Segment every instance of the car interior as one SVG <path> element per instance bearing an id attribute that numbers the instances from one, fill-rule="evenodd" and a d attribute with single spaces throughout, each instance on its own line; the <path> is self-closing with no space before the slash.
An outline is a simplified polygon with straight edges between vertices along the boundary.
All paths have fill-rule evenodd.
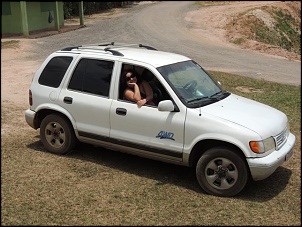
<path id="1" fill-rule="evenodd" d="M 134 70 L 137 74 L 141 76 L 142 79 L 147 81 L 150 85 L 153 91 L 153 100 L 152 100 L 157 106 L 160 101 L 161 101 L 165 99 L 170 99 L 169 95 L 167 93 L 161 84 L 151 71 L 146 68 L 140 66 L 128 64 L 123 64 L 122 69 L 122 75 L 128 70 L 130 69 Z M 123 101 L 123 93 L 126 88 L 122 81 L 124 79 L 121 75 L 120 80 L 119 99 Z"/>

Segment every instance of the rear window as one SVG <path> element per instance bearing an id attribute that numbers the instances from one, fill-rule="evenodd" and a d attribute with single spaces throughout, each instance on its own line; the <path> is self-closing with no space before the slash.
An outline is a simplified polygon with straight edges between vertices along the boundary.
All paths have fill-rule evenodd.
<path id="1" fill-rule="evenodd" d="M 59 56 L 61 57 L 55 57 L 50 60 L 42 72 L 40 77 L 38 81 L 40 83 L 39 84 L 51 87 L 58 88 L 71 62 L 73 58 L 71 57 L 63 56 Z"/>
<path id="2" fill-rule="evenodd" d="M 68 89 L 93 94 L 109 97 L 109 91 L 112 74 L 114 63 L 115 62 L 102 60 L 94 59 L 82 59 L 77 66 L 73 74 L 69 84 Z"/>

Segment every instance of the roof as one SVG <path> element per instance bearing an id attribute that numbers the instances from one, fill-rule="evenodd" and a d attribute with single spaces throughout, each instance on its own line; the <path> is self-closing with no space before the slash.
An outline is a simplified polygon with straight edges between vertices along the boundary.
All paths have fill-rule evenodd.
<path id="1" fill-rule="evenodd" d="M 67 47 L 60 51 L 70 51 L 76 53 L 83 53 L 97 55 L 106 55 L 110 54 L 112 56 L 116 56 L 120 58 L 143 62 L 147 63 L 156 67 L 160 67 L 160 66 L 172 64 L 178 62 L 190 60 L 188 57 L 181 55 L 169 52 L 159 51 L 152 47 L 139 44 L 118 44 L 111 42 L 113 43 L 95 44 L 81 46 Z"/>

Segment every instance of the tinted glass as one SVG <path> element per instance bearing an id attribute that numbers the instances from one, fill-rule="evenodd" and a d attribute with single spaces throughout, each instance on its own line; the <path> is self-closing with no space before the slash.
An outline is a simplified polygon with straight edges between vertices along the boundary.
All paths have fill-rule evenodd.
<path id="1" fill-rule="evenodd" d="M 69 57 L 63 56 L 61 57 L 55 57 L 50 60 L 44 69 L 38 81 L 39 83 L 43 85 L 52 87 L 57 88 L 60 84 L 72 60 L 72 57 Z"/>
<path id="2" fill-rule="evenodd" d="M 82 59 L 79 63 L 75 70 L 73 74 L 68 89 L 76 90 L 94 94 L 105 96 L 109 97 L 109 90 L 112 72 L 114 63 L 109 61 L 102 60 L 88 59 Z"/>

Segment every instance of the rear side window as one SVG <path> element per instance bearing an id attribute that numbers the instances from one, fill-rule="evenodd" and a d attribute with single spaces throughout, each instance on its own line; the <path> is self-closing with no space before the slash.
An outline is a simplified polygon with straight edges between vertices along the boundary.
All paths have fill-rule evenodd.
<path id="1" fill-rule="evenodd" d="M 114 66 L 114 62 L 102 60 L 90 59 L 82 59 L 77 66 L 73 74 L 68 87 L 69 89 L 89 93 L 109 97 L 109 91 L 112 74 L 113 66 Z"/>
<path id="2" fill-rule="evenodd" d="M 63 56 L 59 56 L 61 57 L 55 57 L 50 60 L 42 72 L 38 81 L 40 83 L 39 84 L 51 87 L 57 88 L 60 84 L 73 58 L 71 57 Z"/>

